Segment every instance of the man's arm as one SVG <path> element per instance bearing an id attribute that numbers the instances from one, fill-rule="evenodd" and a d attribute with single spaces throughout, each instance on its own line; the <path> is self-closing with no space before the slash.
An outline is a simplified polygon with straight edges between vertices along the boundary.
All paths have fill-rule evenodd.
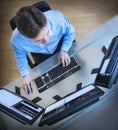
<path id="1" fill-rule="evenodd" d="M 68 52 L 73 43 L 75 35 L 75 31 L 74 27 L 73 27 L 68 19 L 64 16 L 63 19 L 63 23 L 62 21 L 63 25 L 62 23 L 63 37 L 64 37 L 62 45 L 60 51 L 58 59 L 59 63 L 60 61 L 64 67 L 69 65 L 71 61 L 70 60 L 70 56 L 69 58 Z"/>
<path id="2" fill-rule="evenodd" d="M 28 52 L 22 51 L 13 46 L 11 47 L 13 48 L 17 63 L 17 66 L 20 72 L 22 77 L 23 77 L 23 87 L 24 91 L 28 94 L 32 92 L 33 92 L 32 86 L 31 83 L 31 79 L 28 68 L 27 53 Z"/>
<path id="3" fill-rule="evenodd" d="M 63 29 L 63 38 L 64 36 L 63 43 L 61 49 L 61 50 L 65 50 L 63 51 L 68 52 L 70 48 L 71 47 L 74 40 L 75 34 L 75 29 L 74 28 L 68 19 L 68 17 L 67 19 L 64 15 L 64 19 L 62 27 Z"/>
<path id="4" fill-rule="evenodd" d="M 22 77 L 29 74 L 28 65 L 27 56 L 27 52 L 25 51 L 20 50 L 16 48 L 16 47 L 12 45 L 12 46 L 15 56 L 17 62 L 17 66 Z"/>

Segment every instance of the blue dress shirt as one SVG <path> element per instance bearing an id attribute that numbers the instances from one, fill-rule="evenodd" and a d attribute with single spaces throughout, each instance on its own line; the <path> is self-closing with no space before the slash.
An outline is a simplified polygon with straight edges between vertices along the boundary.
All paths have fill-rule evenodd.
<path id="1" fill-rule="evenodd" d="M 55 50 L 57 47 L 58 43 L 62 36 L 64 36 L 64 40 L 62 46 L 61 45 L 61 50 L 68 51 L 70 48 L 74 39 L 75 31 L 73 27 L 69 21 L 61 12 L 55 10 L 45 11 L 44 13 L 47 19 L 47 26 L 49 30 L 49 42 L 46 44 L 42 44 L 34 42 L 33 40 L 24 36 L 19 32 L 17 28 L 13 31 L 11 38 L 10 43 L 14 51 L 15 56 L 17 61 L 17 65 L 20 72 L 22 76 L 29 74 L 28 66 L 27 55 L 28 52 L 41 53 L 48 54 L 52 54 Z"/>

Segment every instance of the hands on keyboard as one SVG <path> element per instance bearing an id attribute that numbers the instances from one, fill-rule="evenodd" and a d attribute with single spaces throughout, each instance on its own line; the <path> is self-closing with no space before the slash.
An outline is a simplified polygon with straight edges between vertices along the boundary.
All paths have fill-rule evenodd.
<path id="1" fill-rule="evenodd" d="M 71 57 L 71 63 L 67 66 L 63 67 L 62 64 L 58 64 L 58 65 L 52 68 L 47 72 L 40 76 L 34 80 L 37 86 L 39 92 L 42 92 L 51 87 L 60 81 L 66 78 L 71 75 L 75 72 L 79 70 L 80 68 L 80 67 L 76 61 L 74 57 Z"/>

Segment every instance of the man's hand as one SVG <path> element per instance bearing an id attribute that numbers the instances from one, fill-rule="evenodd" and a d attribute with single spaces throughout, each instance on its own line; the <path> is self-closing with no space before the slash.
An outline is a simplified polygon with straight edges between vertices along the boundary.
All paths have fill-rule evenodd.
<path id="1" fill-rule="evenodd" d="M 23 77 L 23 88 L 26 94 L 29 94 L 33 92 L 33 91 L 31 83 L 31 79 L 30 75 L 27 75 Z"/>
<path id="2" fill-rule="evenodd" d="M 70 64 L 71 60 L 67 52 L 63 51 L 60 51 L 58 58 L 59 63 L 62 63 L 63 67 L 68 66 Z"/>

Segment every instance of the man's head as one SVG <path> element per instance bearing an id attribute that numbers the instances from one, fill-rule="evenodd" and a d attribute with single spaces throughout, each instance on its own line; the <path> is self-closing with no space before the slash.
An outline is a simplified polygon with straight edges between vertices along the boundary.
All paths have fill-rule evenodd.
<path id="1" fill-rule="evenodd" d="M 18 12 L 16 14 L 15 18 L 16 26 L 22 35 L 26 36 L 26 37 L 30 38 L 35 41 L 38 42 L 44 43 L 48 42 L 47 40 L 50 40 L 48 39 L 46 40 L 46 35 L 47 37 L 49 32 L 49 31 L 46 25 L 47 25 L 47 23 L 45 15 L 42 13 L 44 12 L 42 12 L 35 7 L 33 6 L 28 6 L 20 8 Z"/>

